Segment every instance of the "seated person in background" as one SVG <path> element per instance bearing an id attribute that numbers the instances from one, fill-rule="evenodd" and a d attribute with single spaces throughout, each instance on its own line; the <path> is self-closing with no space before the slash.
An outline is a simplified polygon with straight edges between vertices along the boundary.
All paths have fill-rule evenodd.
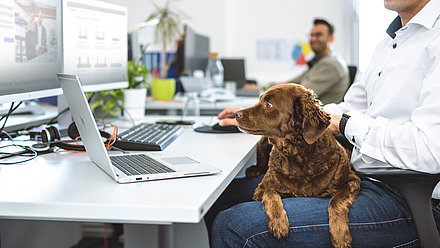
<path id="1" fill-rule="evenodd" d="M 349 75 L 347 66 L 343 59 L 331 51 L 331 45 L 335 39 L 334 34 L 334 26 L 324 19 L 314 19 L 309 41 L 311 48 L 315 55 L 308 63 L 308 69 L 298 76 L 286 82 L 287 83 L 296 83 L 301 84 L 308 88 L 312 89 L 316 93 L 323 104 L 334 103 L 338 103 L 342 101 L 343 97 L 349 86 Z M 255 84 L 246 83 L 242 88 L 250 90 L 259 89 L 259 87 Z"/>
<path id="2" fill-rule="evenodd" d="M 316 93 L 323 104 L 332 103 L 338 103 L 342 101 L 345 93 L 349 86 L 349 77 L 347 65 L 341 58 L 331 51 L 331 45 L 334 40 L 334 29 L 333 25 L 323 19 L 315 19 L 314 21 L 309 40 L 311 48 L 315 55 L 315 57 L 308 61 L 308 69 L 300 75 L 288 81 L 290 83 L 296 83 L 301 84 L 308 88 L 312 89 Z"/>

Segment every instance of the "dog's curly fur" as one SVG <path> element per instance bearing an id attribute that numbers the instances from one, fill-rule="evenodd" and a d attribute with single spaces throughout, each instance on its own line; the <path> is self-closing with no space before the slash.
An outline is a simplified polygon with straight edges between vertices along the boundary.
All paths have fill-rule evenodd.
<path id="1" fill-rule="evenodd" d="M 260 96 L 260 101 L 252 107 L 235 112 L 238 127 L 243 131 L 251 134 L 264 135 L 257 146 L 257 165 L 246 169 L 246 177 L 253 177 L 267 172 L 254 193 L 253 200 L 261 201 L 266 213 L 269 231 L 278 239 L 287 238 L 289 231 L 289 222 L 281 200 L 286 197 L 331 197 L 328 208 L 331 239 L 333 247 L 350 247 L 352 239 L 350 234 L 348 216 L 349 207 L 354 203 L 360 190 L 360 180 L 355 174 L 349 162 L 349 157 L 345 150 L 336 140 L 332 134 L 327 128 L 330 123 L 330 115 L 322 110 L 315 94 L 301 85 L 293 84 L 282 84 L 271 88 L 265 93 Z"/>

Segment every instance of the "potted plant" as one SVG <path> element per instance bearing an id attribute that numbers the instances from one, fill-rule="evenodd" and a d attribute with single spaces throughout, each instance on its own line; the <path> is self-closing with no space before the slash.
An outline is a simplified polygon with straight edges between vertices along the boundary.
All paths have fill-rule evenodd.
<path id="1" fill-rule="evenodd" d="M 111 117 L 115 117 L 120 114 L 122 109 L 123 93 L 121 89 L 111 89 L 113 90 L 108 90 L 96 92 L 87 92 L 86 94 L 87 98 L 91 98 L 90 105 L 95 117 L 102 118 Z"/>
<path id="2" fill-rule="evenodd" d="M 183 20 L 187 18 L 187 15 L 178 10 L 173 10 L 169 0 L 167 0 L 162 8 L 153 2 L 153 4 L 155 9 L 144 22 L 150 22 L 156 20 L 157 24 L 155 25 L 154 36 L 155 41 L 161 43 L 160 70 L 160 79 L 153 79 L 152 88 L 152 94 L 156 99 L 165 100 L 171 100 L 174 95 L 175 87 L 175 79 L 166 79 L 168 68 L 168 64 L 166 60 L 166 50 L 169 45 L 176 42 L 176 40 L 182 36 L 183 32 Z"/>
<path id="3" fill-rule="evenodd" d="M 142 63 L 143 56 L 147 46 L 141 47 L 141 48 L 141 55 L 136 61 L 128 61 L 127 66 L 127 74 L 128 88 L 124 89 L 115 89 L 96 92 L 90 104 L 91 108 L 97 117 L 118 116 L 121 112 L 123 108 L 128 116 L 126 117 L 133 119 L 144 117 L 146 92 L 147 88 L 151 88 L 150 71 Z M 87 93 L 89 98 L 93 93 Z M 143 98 L 143 101 L 139 100 Z"/>
<path id="4" fill-rule="evenodd" d="M 145 111 L 145 104 L 147 93 L 147 89 L 150 85 L 150 73 L 147 67 L 142 64 L 143 57 L 146 49 L 143 47 L 141 47 L 141 56 L 137 60 L 133 61 L 128 61 L 127 66 L 127 78 L 129 85 L 127 89 L 123 89 L 124 99 L 124 116 L 130 119 L 140 119 L 144 117 Z"/>

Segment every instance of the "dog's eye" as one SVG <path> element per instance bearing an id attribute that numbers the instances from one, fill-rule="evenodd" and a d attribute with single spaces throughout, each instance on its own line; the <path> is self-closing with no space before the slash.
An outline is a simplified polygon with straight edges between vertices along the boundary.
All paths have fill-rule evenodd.
<path id="1" fill-rule="evenodd" d="M 271 102 L 270 101 L 266 101 L 265 107 L 268 109 L 272 108 L 273 106 Z"/>

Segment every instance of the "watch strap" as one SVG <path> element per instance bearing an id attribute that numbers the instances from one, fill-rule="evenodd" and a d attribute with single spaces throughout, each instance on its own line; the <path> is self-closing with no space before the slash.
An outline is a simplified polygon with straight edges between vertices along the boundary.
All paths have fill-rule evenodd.
<path id="1" fill-rule="evenodd" d="M 339 130 L 341 134 L 345 136 L 345 128 L 349 118 L 350 118 L 350 115 L 343 113 L 343 114 L 340 120 L 339 125 Z"/>

